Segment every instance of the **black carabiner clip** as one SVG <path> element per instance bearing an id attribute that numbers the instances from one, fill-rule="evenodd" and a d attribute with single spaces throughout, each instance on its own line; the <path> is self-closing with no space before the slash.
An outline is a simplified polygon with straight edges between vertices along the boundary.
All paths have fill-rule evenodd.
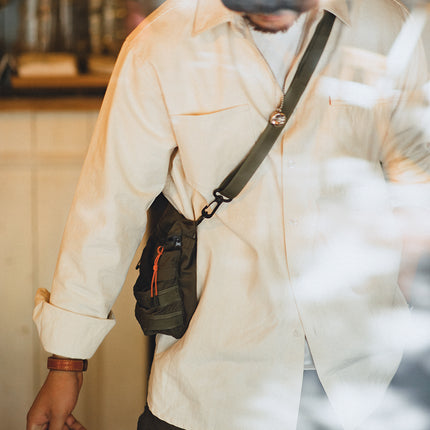
<path id="1" fill-rule="evenodd" d="M 212 217 L 218 209 L 222 203 L 226 202 L 230 202 L 233 198 L 228 198 L 222 195 L 219 189 L 215 189 L 213 193 L 214 197 L 214 200 L 212 201 L 202 209 L 201 216 L 199 221 L 202 222 L 203 218 L 207 218 L 207 219 Z"/>

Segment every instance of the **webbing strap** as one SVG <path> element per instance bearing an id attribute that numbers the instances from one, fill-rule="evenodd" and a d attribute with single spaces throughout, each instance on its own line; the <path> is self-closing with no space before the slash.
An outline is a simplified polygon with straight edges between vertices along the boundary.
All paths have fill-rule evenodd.
<path id="1" fill-rule="evenodd" d="M 176 311 L 165 314 L 161 314 L 155 315 L 154 314 L 148 315 L 146 313 L 142 313 L 138 319 L 142 327 L 145 327 L 145 333 L 149 335 L 151 331 L 155 334 L 162 330 L 167 330 L 174 329 L 183 325 L 184 321 L 184 316 L 182 311 Z"/>
<path id="2" fill-rule="evenodd" d="M 296 72 L 290 85 L 284 96 L 284 103 L 282 107 L 282 112 L 286 117 L 286 122 L 281 126 L 274 126 L 269 122 L 265 129 L 261 134 L 253 146 L 248 154 L 234 170 L 226 177 L 219 187 L 214 192 L 215 200 L 203 209 L 200 221 L 204 218 L 210 218 L 218 208 L 221 203 L 230 201 L 238 195 L 253 175 L 266 156 L 281 133 L 292 114 L 304 91 L 320 59 L 332 29 L 335 17 L 332 13 L 325 11 L 323 17 L 320 21 L 312 38 L 300 62 Z M 207 209 L 211 209 L 210 213 Z"/>

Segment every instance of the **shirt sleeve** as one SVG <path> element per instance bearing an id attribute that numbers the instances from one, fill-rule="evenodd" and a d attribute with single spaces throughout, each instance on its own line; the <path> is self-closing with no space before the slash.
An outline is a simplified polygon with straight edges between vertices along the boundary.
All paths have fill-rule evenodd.
<path id="1" fill-rule="evenodd" d="M 427 66 L 421 44 L 420 43 L 407 68 L 398 82 L 396 90 L 398 95 L 395 107 L 390 113 L 387 132 L 384 141 L 382 162 L 386 176 L 389 182 L 390 192 L 393 206 L 397 208 L 408 208 L 412 207 L 430 209 L 430 116 L 429 93 L 426 89 L 428 85 Z"/>
<path id="2" fill-rule="evenodd" d="M 135 55 L 126 42 L 120 54 L 107 91 L 83 168 L 65 230 L 50 295 L 46 290 L 40 290 L 36 297 L 36 307 L 33 315 L 43 346 L 48 352 L 70 357 L 90 358 L 115 323 L 111 310 L 125 279 L 129 266 L 144 233 L 146 225 L 146 211 L 154 199 L 163 189 L 168 172 L 171 155 L 176 145 L 155 69 L 149 61 Z"/>
<path id="3" fill-rule="evenodd" d="M 427 63 L 422 44 L 420 40 L 415 47 L 409 61 L 405 67 L 400 67 L 400 71 L 392 70 L 389 77 L 396 77 L 390 82 L 396 94 L 394 108 L 389 111 L 389 118 L 387 132 L 384 140 L 382 162 L 385 173 L 388 180 L 393 206 L 397 208 L 407 208 L 416 207 L 430 209 L 430 116 L 429 93 L 426 89 L 428 80 Z M 409 57 L 405 51 L 402 57 Z"/>

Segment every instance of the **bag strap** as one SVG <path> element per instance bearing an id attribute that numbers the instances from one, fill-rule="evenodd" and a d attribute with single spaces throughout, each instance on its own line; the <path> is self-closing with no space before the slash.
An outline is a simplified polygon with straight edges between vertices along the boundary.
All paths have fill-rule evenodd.
<path id="1" fill-rule="evenodd" d="M 253 146 L 248 154 L 230 174 L 226 177 L 218 188 L 213 191 L 214 200 L 203 208 L 201 216 L 197 221 L 198 224 L 205 218 L 211 218 L 222 203 L 232 201 L 241 191 L 248 182 L 271 149 L 274 143 L 281 133 L 292 114 L 306 87 L 317 65 L 328 40 L 335 18 L 333 14 L 324 10 L 324 16 L 320 21 L 312 38 L 299 64 L 293 79 L 289 87 L 284 96 L 284 101 L 282 108 L 278 108 L 271 117 L 265 129 L 261 134 Z M 272 120 L 273 116 L 279 117 Z M 280 121 L 276 121 L 280 117 Z"/>

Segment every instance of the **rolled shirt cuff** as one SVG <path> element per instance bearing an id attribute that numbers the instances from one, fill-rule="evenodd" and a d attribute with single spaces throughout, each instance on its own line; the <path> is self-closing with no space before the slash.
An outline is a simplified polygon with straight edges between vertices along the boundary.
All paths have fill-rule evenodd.
<path id="1" fill-rule="evenodd" d="M 65 310 L 54 305 L 49 302 L 50 294 L 46 289 L 39 289 L 36 294 L 35 301 L 35 307 L 33 313 L 33 320 L 36 325 L 42 345 L 47 352 L 67 357 L 74 358 L 87 359 L 91 358 L 105 337 L 115 324 L 115 319 L 112 311 L 105 319 L 84 315 Z"/>

